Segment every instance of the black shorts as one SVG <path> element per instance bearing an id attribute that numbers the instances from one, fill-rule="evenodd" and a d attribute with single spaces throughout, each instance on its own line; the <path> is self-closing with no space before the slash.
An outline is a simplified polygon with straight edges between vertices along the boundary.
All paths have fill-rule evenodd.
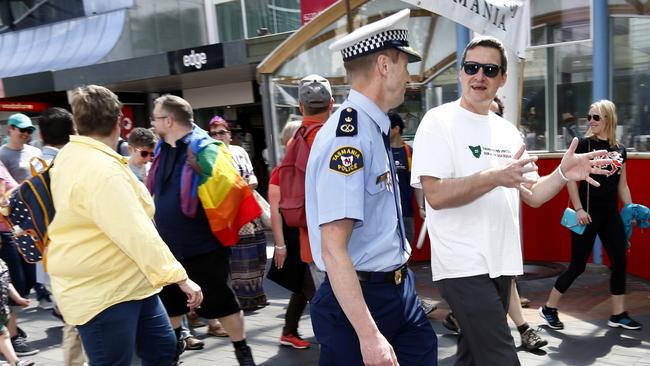
<path id="1" fill-rule="evenodd" d="M 179 260 L 185 269 L 189 278 L 201 287 L 203 295 L 203 301 L 200 308 L 195 310 L 198 315 L 204 318 L 211 319 L 219 318 L 239 312 L 240 306 L 231 285 L 229 255 L 223 251 L 215 251 Z M 175 283 L 164 287 L 159 295 L 167 312 L 170 317 L 180 316 L 188 313 L 187 297 Z"/>

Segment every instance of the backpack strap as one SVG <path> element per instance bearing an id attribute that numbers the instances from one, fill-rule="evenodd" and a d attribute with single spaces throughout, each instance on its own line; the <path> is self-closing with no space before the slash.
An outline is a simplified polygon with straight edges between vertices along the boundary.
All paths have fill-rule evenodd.
<path id="1" fill-rule="evenodd" d="M 403 142 L 403 144 L 405 151 L 407 159 L 408 169 L 409 173 L 411 171 L 412 159 L 412 153 L 409 145 L 405 142 Z"/>

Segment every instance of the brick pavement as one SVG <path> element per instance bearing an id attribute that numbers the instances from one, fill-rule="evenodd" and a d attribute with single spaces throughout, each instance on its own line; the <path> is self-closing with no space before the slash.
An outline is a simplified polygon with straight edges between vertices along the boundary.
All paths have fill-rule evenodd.
<path id="1" fill-rule="evenodd" d="M 641 331 L 632 331 L 608 328 L 606 324 L 609 306 L 608 297 L 608 272 L 604 267 L 590 266 L 585 274 L 576 281 L 561 303 L 561 317 L 567 328 L 561 332 L 542 327 L 542 334 L 550 343 L 540 351 L 532 353 L 520 349 L 518 354 L 523 365 L 641 365 L 650 366 L 650 283 L 629 277 L 628 286 L 628 307 L 635 318 L 647 326 Z M 283 323 L 283 315 L 288 302 L 289 292 L 268 281 L 265 286 L 271 304 L 262 310 L 246 313 L 246 325 L 249 339 L 258 365 L 281 366 L 317 365 L 318 356 L 317 345 L 307 350 L 296 350 L 279 346 L 278 341 Z M 29 333 L 31 344 L 42 350 L 32 358 L 39 365 L 62 365 L 61 336 L 61 324 L 46 311 L 31 306 L 19 319 L 19 325 Z M 198 328 L 195 333 L 207 343 L 203 351 L 187 351 L 182 357 L 184 365 L 193 366 L 212 365 L 228 366 L 237 364 L 228 339 L 205 336 L 206 328 Z M 524 316 L 533 327 L 542 324 L 536 310 L 543 302 L 555 278 L 544 278 L 520 281 L 522 295 L 531 299 L 530 308 L 524 310 Z M 439 321 L 433 319 L 432 324 L 439 338 L 439 365 L 453 365 L 457 337 L 442 327 Z M 422 297 L 440 302 L 438 291 L 431 285 L 430 270 L 426 262 L 412 266 L 417 274 L 418 290 Z M 315 342 L 309 318 L 306 314 L 301 321 L 301 332 L 307 340 Z M 511 328 L 515 343 L 519 345 L 518 333 L 511 322 Z M 444 310 L 434 313 L 439 318 L 444 315 Z"/>

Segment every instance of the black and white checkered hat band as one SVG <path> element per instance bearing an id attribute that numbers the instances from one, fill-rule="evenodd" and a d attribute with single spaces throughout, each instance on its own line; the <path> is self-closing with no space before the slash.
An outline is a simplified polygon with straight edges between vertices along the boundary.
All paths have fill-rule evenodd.
<path id="1" fill-rule="evenodd" d="M 394 30 L 390 30 L 384 31 L 346 48 L 342 49 L 343 60 L 345 61 L 377 51 L 385 48 L 399 46 L 408 46 L 408 30 L 402 29 L 396 29 Z"/>

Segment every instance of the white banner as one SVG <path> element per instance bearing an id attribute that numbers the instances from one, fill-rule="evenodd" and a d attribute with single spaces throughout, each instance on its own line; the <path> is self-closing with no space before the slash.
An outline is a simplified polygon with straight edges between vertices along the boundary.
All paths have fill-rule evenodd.
<path id="1" fill-rule="evenodd" d="M 493 36 L 503 42 L 505 46 L 516 52 L 518 57 L 525 58 L 525 50 L 529 43 L 530 25 L 530 4 L 528 0 L 401 0 L 443 16 L 467 27 L 480 34 Z"/>

